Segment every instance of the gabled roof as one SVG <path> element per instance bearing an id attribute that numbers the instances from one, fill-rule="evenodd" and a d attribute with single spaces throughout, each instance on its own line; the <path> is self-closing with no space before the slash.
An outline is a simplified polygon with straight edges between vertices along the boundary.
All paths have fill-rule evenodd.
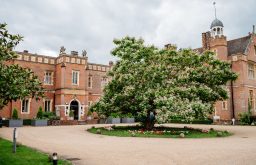
<path id="1" fill-rule="evenodd" d="M 232 40 L 231 40 L 227 42 L 228 54 L 229 55 L 241 53 L 244 54 L 246 53 L 246 47 L 247 49 L 249 42 L 250 44 L 251 35 L 248 35 L 248 36 Z"/>

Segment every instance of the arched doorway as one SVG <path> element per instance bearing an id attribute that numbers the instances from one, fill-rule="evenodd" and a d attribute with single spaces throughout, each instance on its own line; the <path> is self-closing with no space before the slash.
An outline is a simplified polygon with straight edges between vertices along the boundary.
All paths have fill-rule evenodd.
<path id="1" fill-rule="evenodd" d="M 70 103 L 70 110 L 73 110 L 74 112 L 74 120 L 78 120 L 79 118 L 79 105 L 78 101 L 74 100 Z"/>

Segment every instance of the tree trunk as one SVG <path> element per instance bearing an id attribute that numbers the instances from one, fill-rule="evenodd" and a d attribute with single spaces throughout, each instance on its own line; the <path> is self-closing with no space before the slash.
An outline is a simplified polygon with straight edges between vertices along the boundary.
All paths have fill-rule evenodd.
<path id="1" fill-rule="evenodd" d="M 148 118 L 145 123 L 144 125 L 146 130 L 152 130 L 154 128 L 155 120 L 152 121 Z"/>

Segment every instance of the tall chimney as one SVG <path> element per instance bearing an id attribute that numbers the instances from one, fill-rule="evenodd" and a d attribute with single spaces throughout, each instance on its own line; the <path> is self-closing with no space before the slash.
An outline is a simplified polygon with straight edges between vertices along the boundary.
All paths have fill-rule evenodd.
<path id="1" fill-rule="evenodd" d="M 255 25 L 253 25 L 253 29 L 252 34 L 255 34 Z"/>
<path id="2" fill-rule="evenodd" d="M 204 50 L 209 50 L 210 48 L 210 32 L 208 31 L 209 32 L 202 33 L 202 45 Z"/>

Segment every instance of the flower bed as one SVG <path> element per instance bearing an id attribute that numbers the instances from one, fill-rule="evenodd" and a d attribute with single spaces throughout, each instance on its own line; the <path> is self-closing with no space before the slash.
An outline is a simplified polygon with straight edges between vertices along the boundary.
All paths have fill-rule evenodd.
<path id="1" fill-rule="evenodd" d="M 167 138 L 201 138 L 218 137 L 222 137 L 229 136 L 232 134 L 227 131 L 219 131 L 212 129 L 206 130 L 208 129 L 203 129 L 188 127 L 179 128 L 167 127 L 155 127 L 154 129 L 150 130 L 146 130 L 139 126 L 117 126 L 119 127 L 113 126 L 107 126 L 105 127 L 96 128 L 94 127 L 88 129 L 89 132 L 97 134 L 107 135 L 111 136 L 128 137 L 146 137 Z"/>

